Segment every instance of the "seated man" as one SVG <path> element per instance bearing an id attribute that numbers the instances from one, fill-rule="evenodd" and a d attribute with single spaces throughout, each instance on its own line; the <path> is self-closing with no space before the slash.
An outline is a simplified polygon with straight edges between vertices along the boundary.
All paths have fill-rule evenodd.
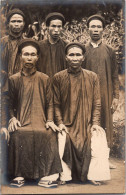
<path id="1" fill-rule="evenodd" d="M 9 121 L 9 125 L 8 129 L 10 133 L 9 154 L 9 172 L 12 178 L 17 177 L 11 181 L 11 185 L 15 185 L 19 187 L 23 185 L 25 181 L 24 179 L 37 179 L 41 178 L 38 185 L 46 187 L 53 187 L 58 185 L 56 181 L 58 177 L 58 173 L 62 171 L 61 163 L 60 158 L 58 153 L 57 142 L 57 134 L 55 133 L 58 129 L 56 125 L 54 124 L 53 119 L 52 94 L 51 95 L 50 82 L 49 77 L 43 73 L 36 71 L 36 65 L 38 58 L 39 51 L 40 51 L 38 43 L 32 39 L 23 39 L 19 44 L 19 51 L 23 66 L 22 71 L 17 73 L 13 75 L 9 78 L 9 83 L 10 105 L 9 109 L 11 118 Z"/>
<path id="2" fill-rule="evenodd" d="M 63 171 L 60 175 L 61 185 L 68 181 L 72 180 L 85 182 L 87 179 L 88 170 L 90 162 L 91 156 L 91 131 L 96 128 L 100 128 L 100 111 L 101 107 L 100 98 L 99 84 L 97 75 L 91 71 L 85 70 L 81 68 L 82 63 L 84 60 L 84 56 L 85 50 L 84 46 L 78 43 L 73 42 L 67 45 L 65 50 L 66 54 L 66 60 L 68 64 L 68 69 L 67 69 L 55 74 L 53 78 L 53 82 L 54 104 L 56 124 L 58 125 L 61 132 L 58 133 L 59 148 L 59 152 L 61 160 Z"/>

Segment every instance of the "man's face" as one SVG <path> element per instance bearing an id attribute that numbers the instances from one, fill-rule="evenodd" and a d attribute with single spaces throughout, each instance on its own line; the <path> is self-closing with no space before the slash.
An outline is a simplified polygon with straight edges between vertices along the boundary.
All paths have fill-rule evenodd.
<path id="1" fill-rule="evenodd" d="M 23 67 L 28 68 L 26 69 L 30 69 L 36 66 L 36 63 L 38 59 L 37 50 L 36 48 L 30 45 L 28 46 L 24 46 L 26 47 L 22 48 L 21 58 L 22 58 Z"/>
<path id="2" fill-rule="evenodd" d="M 103 26 L 102 22 L 100 20 L 96 19 L 92 20 L 91 20 L 89 24 L 89 32 L 90 36 L 93 41 L 97 41 L 101 39 L 102 38 Z"/>
<path id="3" fill-rule="evenodd" d="M 62 27 L 62 21 L 58 19 L 54 19 L 56 20 L 51 20 L 48 29 L 47 27 L 50 36 L 52 37 L 50 38 L 57 39 L 58 39 L 61 33 Z"/>
<path id="4" fill-rule="evenodd" d="M 82 49 L 78 47 L 75 46 L 73 47 L 69 49 L 68 49 L 66 57 L 66 61 L 67 61 L 69 66 L 73 69 L 74 69 L 74 70 L 79 68 L 82 64 L 83 60 L 84 62 L 84 57 Z"/>
<path id="5" fill-rule="evenodd" d="M 18 14 L 15 14 L 11 16 L 9 23 L 9 29 L 14 33 L 19 33 L 23 30 L 24 26 L 25 25 L 24 20 L 22 16 Z"/>

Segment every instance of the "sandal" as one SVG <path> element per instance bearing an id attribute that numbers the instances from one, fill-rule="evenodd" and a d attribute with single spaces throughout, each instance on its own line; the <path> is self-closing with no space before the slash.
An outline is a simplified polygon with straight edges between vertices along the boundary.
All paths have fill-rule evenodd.
<path id="1" fill-rule="evenodd" d="M 21 179 L 16 178 L 12 180 L 10 184 L 10 186 L 15 187 L 19 187 L 23 186 L 25 182 L 24 178 L 19 178 Z"/>

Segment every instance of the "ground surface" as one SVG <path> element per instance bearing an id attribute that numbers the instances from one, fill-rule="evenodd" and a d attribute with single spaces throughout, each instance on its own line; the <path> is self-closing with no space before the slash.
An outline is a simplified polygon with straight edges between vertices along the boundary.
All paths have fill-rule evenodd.
<path id="1" fill-rule="evenodd" d="M 78 194 L 89 194 L 93 193 L 97 194 L 102 193 L 125 193 L 125 165 L 123 160 L 113 158 L 111 161 L 113 163 L 117 166 L 117 168 L 112 170 L 111 168 L 111 180 L 104 183 L 103 185 L 99 186 L 93 186 L 93 185 L 89 183 L 83 184 L 74 184 L 76 183 L 69 184 L 62 186 L 58 186 L 57 188 L 49 189 L 41 187 L 36 185 L 36 183 L 31 183 L 27 185 L 20 188 L 13 188 L 8 186 L 10 185 L 3 185 L 1 189 L 2 194 L 43 194 L 63 194 L 67 193 L 74 194 L 80 193 Z"/>

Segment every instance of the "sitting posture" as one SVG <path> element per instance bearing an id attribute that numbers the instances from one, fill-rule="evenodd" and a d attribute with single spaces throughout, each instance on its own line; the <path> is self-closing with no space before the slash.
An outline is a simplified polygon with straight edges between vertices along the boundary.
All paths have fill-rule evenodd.
<path id="1" fill-rule="evenodd" d="M 56 124 L 58 125 L 61 132 L 58 133 L 59 148 L 59 152 L 61 160 L 63 171 L 60 175 L 60 179 L 62 184 L 68 181 L 72 180 L 85 182 L 87 180 L 87 176 L 91 158 L 91 132 L 97 128 L 100 128 L 100 115 L 101 105 L 100 98 L 99 83 L 98 78 L 96 74 L 90 71 L 82 69 L 81 66 L 84 59 L 85 47 L 79 43 L 74 42 L 67 45 L 65 50 L 66 54 L 66 60 L 68 64 L 68 69 L 62 71 L 54 75 L 53 80 L 54 106 L 55 112 L 55 116 Z"/>
<path id="2" fill-rule="evenodd" d="M 58 185 L 56 181 L 58 177 L 58 173 L 62 171 L 60 159 L 58 151 L 57 140 L 57 134 L 54 132 L 59 129 L 57 127 L 53 121 L 53 106 L 51 90 L 49 77 L 43 73 L 36 71 L 36 65 L 38 58 L 39 50 L 39 45 L 35 40 L 31 39 L 25 39 L 20 42 L 18 51 L 20 54 L 23 66 L 22 71 L 15 74 L 9 78 L 9 83 L 10 105 L 9 109 L 11 118 L 9 121 L 9 125 L 8 129 L 10 133 L 9 154 L 9 172 L 12 178 L 17 177 L 11 181 L 11 185 L 15 185 L 19 187 L 23 185 L 26 179 L 40 179 L 38 185 L 46 187 L 53 187 Z"/>

